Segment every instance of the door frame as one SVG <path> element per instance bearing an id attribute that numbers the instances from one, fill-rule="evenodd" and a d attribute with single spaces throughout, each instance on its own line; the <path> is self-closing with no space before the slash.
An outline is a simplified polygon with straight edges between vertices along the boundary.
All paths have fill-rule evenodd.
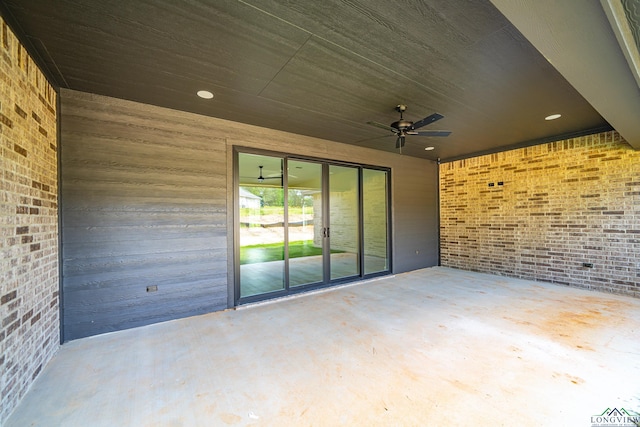
<path id="1" fill-rule="evenodd" d="M 392 217 L 392 170 L 388 167 L 321 158 L 241 146 L 233 146 L 233 183 L 233 249 L 233 297 L 234 307 L 261 301 L 288 296 L 320 289 L 328 288 L 343 284 L 392 274 L 393 270 Z M 292 289 L 288 285 L 288 278 L 285 278 L 285 289 L 267 293 L 242 297 L 240 291 L 240 229 L 239 184 L 240 180 L 239 159 L 239 154 L 247 154 L 260 155 L 283 158 L 285 171 L 288 160 L 292 160 L 313 162 L 322 164 L 323 172 L 322 183 L 323 199 L 323 216 L 328 213 L 328 203 L 325 207 L 324 198 L 329 198 L 328 192 L 329 176 L 328 171 L 330 165 L 353 167 L 358 169 L 359 236 L 358 240 L 359 250 L 359 275 L 332 280 L 329 274 L 322 283 L 297 286 Z M 378 170 L 386 172 L 386 192 L 387 196 L 386 207 L 386 218 L 387 222 L 386 237 L 387 256 L 388 266 L 387 270 L 368 274 L 364 274 L 364 243 L 363 174 L 364 169 Z M 288 227 L 288 175 L 283 172 L 284 207 L 285 211 L 284 226 Z M 288 233 L 285 232 L 285 274 L 288 274 Z M 327 260 L 330 256 L 328 244 L 323 238 L 323 255 Z M 325 264 L 325 276 L 330 266 Z"/>

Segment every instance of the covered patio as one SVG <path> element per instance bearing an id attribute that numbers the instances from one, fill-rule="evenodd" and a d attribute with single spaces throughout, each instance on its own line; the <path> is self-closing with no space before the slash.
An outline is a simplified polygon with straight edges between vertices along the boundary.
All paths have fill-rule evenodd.
<path id="1" fill-rule="evenodd" d="M 9 419 L 5 427 L 27 426 L 126 425 L 146 426 L 261 425 L 493 425 L 547 426 L 592 425 L 592 418 L 609 409 L 640 411 L 640 300 L 632 298 L 548 284 L 439 267 L 434 267 L 285 299 L 76 340 L 62 346 Z"/>

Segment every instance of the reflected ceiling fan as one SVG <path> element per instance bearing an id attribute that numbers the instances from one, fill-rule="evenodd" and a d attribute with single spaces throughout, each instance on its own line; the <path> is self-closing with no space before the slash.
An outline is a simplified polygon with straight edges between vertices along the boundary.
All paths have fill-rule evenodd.
<path id="1" fill-rule="evenodd" d="M 259 175 L 256 180 L 260 183 L 264 182 L 265 180 L 272 179 L 278 179 L 282 180 L 283 176 L 282 172 L 276 173 L 272 173 L 265 176 L 263 174 L 263 164 L 257 167 L 259 167 Z M 287 175 L 291 178 L 297 178 L 297 176 L 292 174 Z"/>
<path id="2" fill-rule="evenodd" d="M 402 148 L 405 144 L 405 139 L 407 135 L 429 136 L 440 137 L 445 137 L 451 134 L 451 131 L 428 130 L 419 131 L 415 130 L 444 118 L 444 116 L 438 113 L 434 113 L 414 123 L 414 122 L 404 119 L 403 114 L 407 107 L 405 104 L 400 104 L 394 109 L 400 113 L 400 118 L 399 120 L 388 125 L 372 121 L 367 122 L 367 124 L 391 131 L 397 136 L 396 143 L 396 148 Z"/>
<path id="3" fill-rule="evenodd" d="M 264 165 L 258 165 L 259 171 L 258 176 L 240 176 L 240 179 L 244 180 L 248 180 L 248 182 L 256 181 L 259 183 L 263 183 L 267 180 L 271 180 L 276 179 L 280 180 L 281 185 L 284 177 L 282 172 L 267 173 L 265 176 Z M 298 178 L 297 176 L 292 174 L 288 174 L 288 178 Z"/>
<path id="4" fill-rule="evenodd" d="M 257 179 L 258 182 L 261 183 L 265 181 L 265 179 L 282 179 L 282 173 L 277 174 L 273 174 L 267 175 L 265 178 L 263 175 L 263 164 L 257 167 L 259 167 L 259 175 Z"/>

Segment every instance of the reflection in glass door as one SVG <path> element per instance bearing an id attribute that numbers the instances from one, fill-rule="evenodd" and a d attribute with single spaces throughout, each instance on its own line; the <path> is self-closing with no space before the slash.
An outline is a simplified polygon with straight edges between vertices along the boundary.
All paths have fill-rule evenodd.
<path id="1" fill-rule="evenodd" d="M 360 206 L 359 197 L 359 168 L 329 165 L 329 209 L 330 213 L 327 232 L 331 251 L 330 262 L 331 280 L 359 275 L 360 258 L 359 219 Z"/>
<path id="2" fill-rule="evenodd" d="M 370 169 L 363 169 L 363 206 L 364 264 L 364 274 L 370 274 L 389 270 L 388 246 L 388 224 L 387 220 L 388 214 L 388 184 L 387 171 Z"/>
<path id="3" fill-rule="evenodd" d="M 241 153 L 238 160 L 239 182 L 238 192 L 239 210 L 239 231 L 240 297 L 246 297 L 285 289 L 285 276 L 284 259 L 285 237 L 284 223 L 285 219 L 283 177 L 282 172 L 284 158 Z"/>
<path id="4" fill-rule="evenodd" d="M 289 287 L 294 287 L 314 283 L 320 283 L 324 282 L 323 269 L 323 252 L 324 240 L 323 236 L 322 183 L 322 164 L 295 160 L 289 160 L 288 165 L 288 256 Z"/>
<path id="5" fill-rule="evenodd" d="M 238 304 L 324 286 L 337 282 L 390 272 L 389 205 L 389 170 L 376 169 L 355 165 L 338 165 L 323 161 L 305 160 L 284 156 L 238 152 L 237 159 L 235 267 L 236 275 L 236 300 Z"/>

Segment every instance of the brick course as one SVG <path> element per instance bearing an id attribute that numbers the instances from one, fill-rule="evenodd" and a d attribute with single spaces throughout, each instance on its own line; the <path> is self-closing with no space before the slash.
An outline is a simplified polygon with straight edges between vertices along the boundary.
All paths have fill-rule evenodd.
<path id="1" fill-rule="evenodd" d="M 577 287 L 640 297 L 640 151 L 634 151 L 615 131 L 593 135 L 446 163 L 440 165 L 441 213 L 441 261 L 443 266 L 557 283 Z"/>
<path id="2" fill-rule="evenodd" d="M 43 367 L 51 358 L 59 346 L 58 262 L 57 140 L 56 93 L 3 20 L 0 18 L 0 155 L 0 268 L 2 272 L 0 293 L 0 426 L 5 421 Z"/>

